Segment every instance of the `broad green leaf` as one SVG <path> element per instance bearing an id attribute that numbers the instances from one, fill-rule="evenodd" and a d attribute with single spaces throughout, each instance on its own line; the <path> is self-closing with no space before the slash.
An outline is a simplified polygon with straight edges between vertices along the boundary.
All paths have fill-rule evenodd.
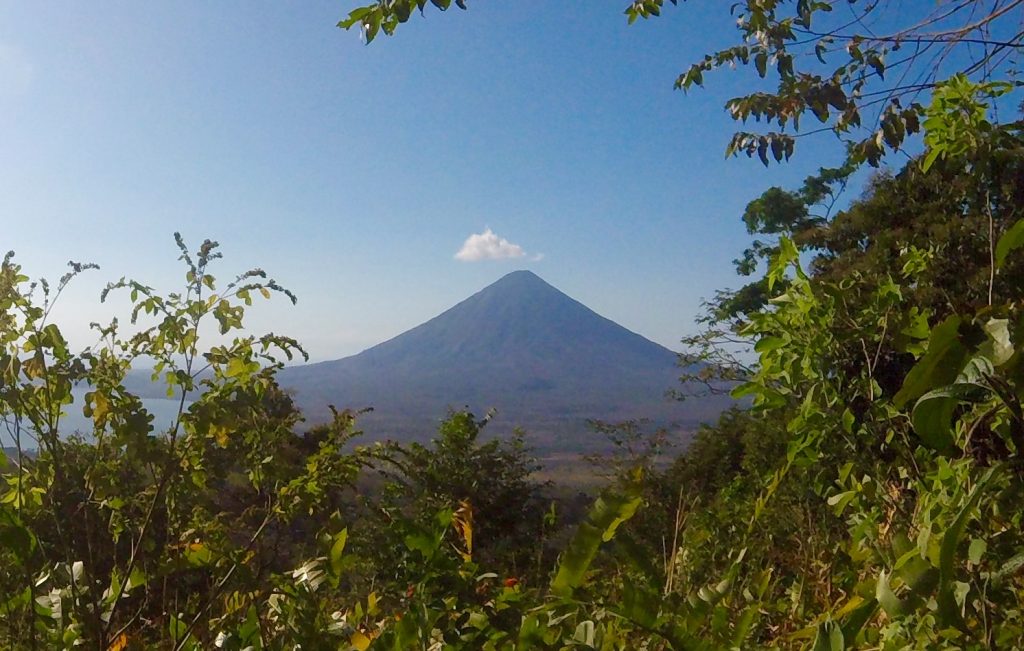
<path id="1" fill-rule="evenodd" d="M 758 73 L 760 77 L 764 78 L 767 70 L 767 62 L 768 58 L 766 52 L 759 52 L 755 57 L 755 66 Z"/>
<path id="2" fill-rule="evenodd" d="M 962 628 L 964 626 L 956 598 L 955 563 L 957 550 L 978 502 L 990 483 L 1002 469 L 1001 464 L 989 468 L 976 483 L 953 523 L 943 536 L 940 549 L 939 568 L 938 614 L 941 622 Z"/>
<path id="3" fill-rule="evenodd" d="M 612 489 L 606 490 L 595 502 L 585 520 L 579 526 L 572 540 L 562 554 L 556 575 L 551 584 L 551 588 L 554 593 L 561 596 L 568 596 L 582 584 L 584 576 L 597 553 L 600 544 L 611 539 L 619 525 L 631 518 L 640 506 L 641 500 L 638 487 L 631 485 L 620 491 Z"/>
<path id="4" fill-rule="evenodd" d="M 85 394 L 85 403 L 83 406 L 83 414 L 87 417 L 91 417 L 96 427 L 100 427 L 104 423 L 107 416 L 111 411 L 111 406 L 110 402 L 105 394 L 99 391 L 91 392 Z"/>
<path id="5" fill-rule="evenodd" d="M 621 608 L 618 612 L 624 618 L 649 629 L 654 628 L 660 608 L 658 596 L 650 592 L 640 585 L 628 582 L 623 585 Z"/>
<path id="6" fill-rule="evenodd" d="M 132 571 L 127 584 L 127 589 L 130 590 L 147 583 L 147 576 L 143 569 L 137 566 Z"/>
<path id="7" fill-rule="evenodd" d="M 955 315 L 949 317 L 933 329 L 930 336 L 927 351 L 907 375 L 901 389 L 894 397 L 894 402 L 897 407 L 901 407 L 932 389 L 952 383 L 960 372 L 967 358 L 967 351 L 958 338 L 958 332 L 961 321 L 960 317 Z"/>
<path id="8" fill-rule="evenodd" d="M 648 590 L 659 590 L 664 581 L 660 565 L 662 559 L 658 558 L 658 566 L 655 565 L 655 560 L 649 552 L 649 548 L 634 538 L 629 531 L 619 533 L 616 539 L 616 551 L 624 561 L 628 562 L 632 570 L 638 575 L 637 580 L 643 582 Z"/>
<path id="9" fill-rule="evenodd" d="M 347 527 L 335 536 L 334 541 L 330 550 L 329 559 L 331 568 L 335 574 L 340 574 L 342 567 L 342 557 L 346 545 L 348 534 Z"/>
<path id="10" fill-rule="evenodd" d="M 231 359 L 230 359 L 225 370 L 225 377 L 236 377 L 246 372 L 248 368 L 248 366 L 245 360 L 236 357 Z"/>
<path id="11" fill-rule="evenodd" d="M 938 571 L 926 560 L 920 554 L 918 549 L 914 548 L 910 550 L 900 559 L 898 573 L 905 585 L 909 586 L 909 592 L 903 600 L 905 610 L 916 608 L 930 598 L 938 582 Z"/>
<path id="12" fill-rule="evenodd" d="M 524 618 L 519 633 L 519 649 L 530 649 L 544 644 L 544 630 L 541 626 L 537 614 L 531 614 Z"/>
<path id="13" fill-rule="evenodd" d="M 202 566 L 207 565 L 212 561 L 213 555 L 210 549 L 204 543 L 191 543 L 186 546 L 184 553 L 185 560 L 191 565 L 196 566 Z"/>
<path id="14" fill-rule="evenodd" d="M 432 558 L 437 548 L 436 538 L 429 533 L 421 531 L 406 535 L 404 539 L 405 544 L 410 551 L 419 551 L 425 558 Z"/>
<path id="15" fill-rule="evenodd" d="M 173 615 L 170 615 L 168 625 L 168 630 L 172 642 L 180 644 L 186 639 L 186 636 L 191 637 L 188 632 L 188 628 L 185 622 Z M 195 648 L 190 639 L 183 648 Z"/>
<path id="16" fill-rule="evenodd" d="M 766 278 L 769 290 L 773 289 L 775 284 L 784 278 L 790 265 L 795 264 L 799 259 L 799 253 L 795 245 L 791 239 L 786 237 L 782 237 L 779 242 L 777 255 L 772 258 Z"/>
<path id="17" fill-rule="evenodd" d="M 748 382 L 739 385 L 730 391 L 730 396 L 735 399 L 737 399 L 757 393 L 762 388 L 760 384 L 753 382 Z"/>
<path id="18" fill-rule="evenodd" d="M 867 599 L 852 612 L 849 617 L 844 623 L 842 627 L 844 637 L 844 641 L 849 640 L 851 645 L 855 643 L 857 636 L 864 625 L 874 614 L 878 607 L 878 603 L 876 599 Z"/>
<path id="19" fill-rule="evenodd" d="M 760 603 L 746 607 L 741 615 L 735 627 L 732 643 L 733 648 L 744 648 L 751 631 L 754 623 L 761 609 Z"/>
<path id="20" fill-rule="evenodd" d="M 370 646 L 372 640 L 360 631 L 355 631 L 350 638 L 350 643 L 351 647 L 360 651 L 366 651 Z"/>
<path id="21" fill-rule="evenodd" d="M 987 549 L 987 544 L 985 540 L 981 539 L 972 539 L 969 546 L 968 554 L 968 558 L 971 563 L 975 565 L 979 564 Z"/>
<path id="22" fill-rule="evenodd" d="M 950 453 L 955 446 L 955 435 L 952 422 L 953 414 L 957 406 L 963 402 L 977 402 L 986 396 L 986 389 L 976 384 L 954 384 L 931 391 L 922 396 L 915 405 L 912 414 L 912 423 L 915 431 L 925 445 L 932 449 L 945 454 Z"/>
<path id="23" fill-rule="evenodd" d="M 992 361 L 996 366 L 1000 366 L 1008 361 L 1014 355 L 1014 348 L 1010 336 L 1008 319 L 991 319 L 984 325 L 984 330 L 989 337 L 992 349 Z"/>
<path id="24" fill-rule="evenodd" d="M 845 644 L 843 630 L 835 622 L 827 621 L 819 624 L 813 647 L 813 651 L 845 651 Z"/>
<path id="25" fill-rule="evenodd" d="M 56 324 L 51 323 L 45 326 L 42 331 L 45 340 L 52 349 L 54 354 L 59 358 L 67 356 L 68 353 L 67 344 L 62 334 Z"/>
<path id="26" fill-rule="evenodd" d="M 852 412 L 848 408 L 843 411 L 842 417 L 842 424 L 844 431 L 849 434 L 853 434 L 853 429 L 855 422 L 855 418 Z"/>
<path id="27" fill-rule="evenodd" d="M 996 247 L 995 258 L 997 268 L 1002 266 L 1010 252 L 1024 245 L 1024 219 L 1020 219 L 1000 237 Z"/>
<path id="28" fill-rule="evenodd" d="M 768 336 L 760 339 L 755 345 L 754 351 L 761 354 L 786 346 L 786 340 L 781 337 Z"/>
<path id="29" fill-rule="evenodd" d="M 237 632 L 242 644 L 249 648 L 260 649 L 257 645 L 260 641 L 260 624 L 259 615 L 255 605 L 251 605 L 247 612 L 246 619 L 239 628 Z"/>
<path id="30" fill-rule="evenodd" d="M 969 360 L 960 373 L 957 378 L 957 383 L 966 383 L 984 386 L 988 379 L 995 374 L 995 370 L 992 361 L 983 355 L 976 355 Z"/>
<path id="31" fill-rule="evenodd" d="M 902 615 L 905 611 L 904 605 L 892 590 L 887 573 L 883 570 L 879 575 L 876 583 L 875 598 L 878 603 L 889 616 L 894 618 Z"/>

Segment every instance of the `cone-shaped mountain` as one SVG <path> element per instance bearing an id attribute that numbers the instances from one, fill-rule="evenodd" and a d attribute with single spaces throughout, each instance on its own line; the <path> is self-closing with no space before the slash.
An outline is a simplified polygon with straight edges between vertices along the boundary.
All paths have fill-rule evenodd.
<path id="1" fill-rule="evenodd" d="M 427 439 L 447 408 L 468 406 L 480 413 L 491 407 L 499 409 L 499 424 L 520 425 L 548 443 L 565 434 L 577 441 L 586 434 L 586 419 L 647 418 L 665 422 L 672 420 L 691 425 L 721 409 L 721 404 L 685 405 L 665 400 L 664 393 L 678 384 L 677 354 L 599 315 L 528 271 L 513 272 L 434 318 L 394 338 L 348 358 L 286 369 L 281 376 L 282 384 L 295 390 L 297 402 L 313 420 L 323 416 L 327 403 L 342 407 L 375 407 L 368 421 L 380 438 Z M 569 448 L 580 447 L 563 440 Z"/>

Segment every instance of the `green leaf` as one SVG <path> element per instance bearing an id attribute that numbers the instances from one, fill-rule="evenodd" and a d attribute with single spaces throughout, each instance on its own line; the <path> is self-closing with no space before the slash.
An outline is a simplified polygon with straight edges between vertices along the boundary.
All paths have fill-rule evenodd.
<path id="1" fill-rule="evenodd" d="M 188 628 L 185 622 L 173 615 L 169 616 L 168 631 L 173 642 L 180 643 L 188 634 L 187 632 Z M 188 645 L 187 649 L 190 648 L 194 645 Z"/>
<path id="2" fill-rule="evenodd" d="M 992 361 L 983 355 L 976 355 L 970 359 L 958 375 L 956 384 L 964 383 L 978 386 L 983 389 L 987 388 L 987 380 L 996 373 Z"/>
<path id="3" fill-rule="evenodd" d="M 353 26 L 358 22 L 359 22 L 368 14 L 373 10 L 369 7 L 360 7 L 351 11 L 346 19 L 343 20 L 338 23 L 338 27 L 347 29 Z"/>
<path id="4" fill-rule="evenodd" d="M 754 623 L 761 609 L 760 603 L 746 607 L 741 615 L 735 627 L 732 642 L 732 648 L 743 648 L 751 632 Z"/>
<path id="5" fill-rule="evenodd" d="M 127 584 L 127 589 L 131 590 L 138 586 L 145 585 L 148 580 L 145 572 L 140 567 L 136 566 L 132 571 Z"/>
<path id="6" fill-rule="evenodd" d="M 660 607 L 658 596 L 647 590 L 642 586 L 628 581 L 623 586 L 621 607 L 617 614 L 647 629 L 653 629 L 657 623 L 657 617 Z"/>
<path id="7" fill-rule="evenodd" d="M 912 416 L 912 422 L 915 431 L 926 446 L 934 450 L 944 453 L 949 453 L 955 445 L 955 441 L 950 420 L 959 401 L 952 398 L 944 398 L 928 394 L 915 405 Z"/>
<path id="8" fill-rule="evenodd" d="M 525 650 L 544 645 L 544 629 L 540 624 L 537 614 L 531 614 L 523 619 L 518 638 L 519 644 L 519 648 Z"/>
<path id="9" fill-rule="evenodd" d="M 910 612 L 926 603 L 930 599 L 939 581 L 939 573 L 931 564 L 922 557 L 917 549 L 911 549 L 900 559 L 903 563 L 898 571 L 899 576 L 908 587 L 909 591 L 901 602 L 904 614 Z"/>
<path id="10" fill-rule="evenodd" d="M 404 541 L 407 548 L 411 551 L 419 551 L 427 560 L 432 559 L 440 548 L 444 539 L 445 532 L 452 522 L 452 511 L 448 507 L 439 511 L 434 515 L 435 526 L 432 530 L 420 527 L 414 527 L 412 531 L 404 537 Z"/>
<path id="11" fill-rule="evenodd" d="M 842 628 L 831 621 L 827 621 L 819 624 L 813 647 L 813 651 L 844 651 L 845 647 L 845 643 Z"/>
<path id="12" fill-rule="evenodd" d="M 782 237 L 779 241 L 777 254 L 772 259 L 770 263 L 768 273 L 766 277 L 769 290 L 773 289 L 775 284 L 784 278 L 787 271 L 790 265 L 794 265 L 799 259 L 799 253 L 795 245 L 791 239 L 787 237 Z"/>
<path id="13" fill-rule="evenodd" d="M 245 374 L 248 369 L 248 365 L 245 360 L 237 357 L 234 357 L 229 360 L 224 373 L 227 378 L 236 377 Z"/>
<path id="14" fill-rule="evenodd" d="M 892 590 L 887 573 L 883 570 L 879 575 L 876 583 L 875 598 L 886 614 L 893 618 L 897 617 L 905 612 L 904 605 Z"/>
<path id="15" fill-rule="evenodd" d="M 842 425 L 845 432 L 852 435 L 855 422 L 855 418 L 852 412 L 848 408 L 843 411 L 842 417 Z"/>
<path id="16" fill-rule="evenodd" d="M 987 550 L 987 544 L 985 540 L 981 539 L 972 539 L 968 549 L 968 556 L 969 562 L 975 565 L 980 564 L 981 559 Z"/>
<path id="17" fill-rule="evenodd" d="M 762 388 L 760 384 L 753 382 L 747 382 L 737 386 L 730 391 L 730 396 L 735 399 L 739 399 L 752 394 L 758 393 Z"/>
<path id="18" fill-rule="evenodd" d="M 986 389 L 978 384 L 966 383 L 957 383 L 928 392 L 917 401 L 912 412 L 912 423 L 915 431 L 925 445 L 934 450 L 947 454 L 955 448 L 955 435 L 952 422 L 953 414 L 958 405 L 964 402 L 978 402 L 986 396 Z"/>
<path id="19" fill-rule="evenodd" d="M 1000 237 L 996 247 L 995 258 L 997 268 L 1002 266 L 1010 252 L 1024 245 L 1024 218 L 1018 221 Z"/>
<path id="20" fill-rule="evenodd" d="M 186 547 L 183 555 L 187 563 L 193 566 L 202 566 L 209 565 L 212 561 L 213 555 L 209 547 L 202 543 L 189 543 Z"/>
<path id="21" fill-rule="evenodd" d="M 959 342 L 958 333 L 961 322 L 960 316 L 952 315 L 934 328 L 930 336 L 927 351 L 907 375 L 901 389 L 894 397 L 894 403 L 898 408 L 919 397 L 933 388 L 953 383 L 963 366 L 968 354 L 966 348 Z"/>
<path id="22" fill-rule="evenodd" d="M 1015 351 L 1010 336 L 1008 319 L 991 319 L 985 324 L 984 329 L 990 340 L 992 348 L 992 363 L 997 366 L 1000 366 L 1008 361 L 1013 355 Z"/>
<path id="23" fill-rule="evenodd" d="M 1020 551 L 1004 563 L 1000 569 L 992 573 L 990 577 L 993 583 L 997 584 L 1007 577 L 1016 574 L 1024 565 L 1024 551 Z"/>
<path id="24" fill-rule="evenodd" d="M 404 23 L 407 22 L 411 14 L 411 9 L 410 4 L 404 1 L 394 4 L 394 11 L 400 23 Z"/>
<path id="25" fill-rule="evenodd" d="M 342 568 L 342 556 L 346 545 L 348 533 L 346 527 L 335 536 L 329 555 L 330 565 L 335 574 L 339 574 Z"/>
<path id="26" fill-rule="evenodd" d="M 26 587 L 25 589 L 12 595 L 5 601 L 0 603 L 0 607 L 9 612 L 26 607 L 32 600 L 32 591 L 31 587 Z"/>
<path id="27" fill-rule="evenodd" d="M 16 514 L 5 508 L 0 513 L 0 548 L 10 550 L 20 561 L 26 561 L 35 549 L 37 540 L 30 530 L 23 525 Z"/>
<path id="28" fill-rule="evenodd" d="M 866 59 L 868 64 L 872 67 L 876 74 L 878 74 L 879 78 L 884 80 L 885 65 L 881 58 L 876 54 L 869 54 Z"/>
<path id="29" fill-rule="evenodd" d="M 52 348 L 54 353 L 58 358 L 65 357 L 68 353 L 67 343 L 56 324 L 50 323 L 43 328 L 43 333 L 48 343 Z"/>
<path id="30" fill-rule="evenodd" d="M 957 550 L 965 532 L 966 527 L 981 496 L 1002 468 L 1001 464 L 990 467 L 976 483 L 952 525 L 943 536 L 940 547 L 939 568 L 939 588 L 937 598 L 939 620 L 945 624 L 961 628 L 965 627 L 956 598 L 955 563 Z"/>
<path id="31" fill-rule="evenodd" d="M 754 351 L 761 354 L 786 346 L 787 341 L 781 337 L 767 336 L 761 338 L 755 345 Z"/>
<path id="32" fill-rule="evenodd" d="M 761 52 L 756 55 L 754 60 L 756 69 L 760 77 L 763 78 L 765 77 L 767 69 L 767 63 L 768 57 L 765 52 Z"/>
<path id="33" fill-rule="evenodd" d="M 851 643 L 854 643 L 860 631 L 868 620 L 873 616 L 879 605 L 876 599 L 868 599 L 854 610 L 844 624 L 842 628 L 844 636 L 844 642 L 847 638 Z"/>
<path id="34" fill-rule="evenodd" d="M 568 596 L 581 585 L 601 543 L 611 539 L 619 525 L 631 518 L 640 506 L 642 499 L 639 494 L 639 488 L 635 485 L 630 485 L 620 492 L 613 489 L 606 490 L 595 502 L 585 520 L 579 526 L 572 540 L 563 552 L 556 575 L 551 584 L 552 592 L 560 596 Z"/>
<path id="35" fill-rule="evenodd" d="M 632 571 L 637 574 L 636 582 L 643 583 L 648 590 L 659 590 L 663 582 L 663 576 L 660 567 L 660 563 L 656 566 L 653 558 L 649 552 L 649 547 L 636 540 L 629 531 L 619 533 L 616 539 L 616 554 L 630 565 Z"/>

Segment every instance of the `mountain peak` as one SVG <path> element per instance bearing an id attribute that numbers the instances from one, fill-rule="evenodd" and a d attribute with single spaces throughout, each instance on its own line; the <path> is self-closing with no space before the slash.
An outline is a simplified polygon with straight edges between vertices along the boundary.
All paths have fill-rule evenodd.
<path id="1" fill-rule="evenodd" d="M 516 278 L 530 278 L 539 280 L 543 280 L 535 273 L 526 269 L 520 269 L 508 273 L 498 280 L 502 280 Z"/>
<path id="2" fill-rule="evenodd" d="M 516 285 L 530 287 L 528 286 L 543 287 L 554 289 L 552 286 L 535 273 L 529 270 L 521 269 L 506 274 L 490 285 L 483 290 L 498 287 L 514 286 Z"/>
<path id="3" fill-rule="evenodd" d="M 349 358 L 289 369 L 283 373 L 284 385 L 294 388 L 300 405 L 316 419 L 318 403 L 359 407 L 374 406 L 379 421 L 411 435 L 430 434 L 430 424 L 449 405 L 472 405 L 479 410 L 495 406 L 509 415 L 513 422 L 545 430 L 548 437 L 563 426 L 577 435 L 586 430 L 585 418 L 617 419 L 647 416 L 663 419 L 680 412 L 678 406 L 665 401 L 662 395 L 678 381 L 677 357 L 673 352 L 601 316 L 528 270 L 515 270 L 425 323 Z"/>
<path id="4" fill-rule="evenodd" d="M 351 359 L 364 358 L 378 364 L 436 369 L 440 367 L 474 367 L 484 371 L 490 364 L 512 365 L 528 363 L 531 368 L 542 361 L 545 366 L 560 364 L 566 369 L 575 368 L 595 356 L 614 359 L 621 354 L 674 364 L 674 353 L 594 312 L 548 283 L 530 270 L 518 270 L 508 274 L 430 320 L 394 338 L 366 350 Z"/>
<path id="5" fill-rule="evenodd" d="M 517 269 L 514 271 L 510 271 L 497 280 L 499 284 L 503 280 L 511 280 L 521 278 L 521 279 L 540 280 L 543 284 L 545 279 L 528 269 Z"/>

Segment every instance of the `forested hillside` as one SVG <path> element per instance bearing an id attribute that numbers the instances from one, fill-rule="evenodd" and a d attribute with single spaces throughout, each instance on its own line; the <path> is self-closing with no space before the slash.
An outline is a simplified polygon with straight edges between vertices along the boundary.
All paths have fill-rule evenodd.
<path id="1" fill-rule="evenodd" d="M 288 337 L 245 333 L 246 308 L 258 299 L 294 296 L 259 269 L 220 282 L 218 244 L 208 241 L 193 251 L 178 236 L 185 286 L 162 296 L 145 284 L 122 279 L 106 289 L 129 297 L 136 319 L 95 326 L 101 343 L 81 353 L 71 351 L 49 308 L 77 274 L 98 272 L 79 263 L 55 284 L 31 283 L 11 254 L 0 267 L 0 411 L 13 454 L 5 460 L 0 498 L 0 644 L 3 648 L 188 649 L 995 649 L 1024 648 L 1024 312 L 1024 131 L 1014 66 L 1022 45 L 1020 0 L 928 5 L 920 16 L 895 3 L 811 2 L 781 3 L 747 0 L 737 5 L 740 44 L 709 55 L 680 76 L 680 87 L 697 87 L 706 73 L 735 64 L 779 85 L 729 102 L 736 118 L 761 117 L 780 131 L 736 134 L 728 148 L 772 163 L 796 155 L 794 121 L 812 119 L 848 142 L 848 157 L 793 188 L 768 188 L 742 215 L 753 241 L 736 262 L 751 283 L 712 299 L 683 361 L 690 392 L 724 390 L 752 406 L 726 412 L 668 467 L 657 462 L 659 439 L 635 423 L 601 426 L 617 450 L 601 462 L 609 475 L 599 494 L 570 500 L 535 480 L 536 460 L 520 438 L 480 441 L 487 417 L 451 412 L 428 444 L 360 446 L 359 414 L 334 410 L 329 424 L 307 428 L 276 374 L 303 349 Z M 130 368 L 155 360 L 155 377 L 182 396 L 178 416 L 166 431 L 154 432 L 142 401 L 123 386 Z M 449 0 L 382 0 L 354 10 L 341 25 L 361 28 L 368 41 Z M 81 409 L 95 426 L 87 442 L 62 430 L 62 409 Z M 885 163 L 851 202 L 836 202 L 858 168 Z M 627 10 L 630 22 L 669 10 L 662 0 L 635 0 Z M 200 334 L 209 323 L 231 342 L 207 346 Z M 71 403 L 72 387 L 89 385 L 85 405 Z M 860 115 L 883 98 L 877 126 Z"/>

